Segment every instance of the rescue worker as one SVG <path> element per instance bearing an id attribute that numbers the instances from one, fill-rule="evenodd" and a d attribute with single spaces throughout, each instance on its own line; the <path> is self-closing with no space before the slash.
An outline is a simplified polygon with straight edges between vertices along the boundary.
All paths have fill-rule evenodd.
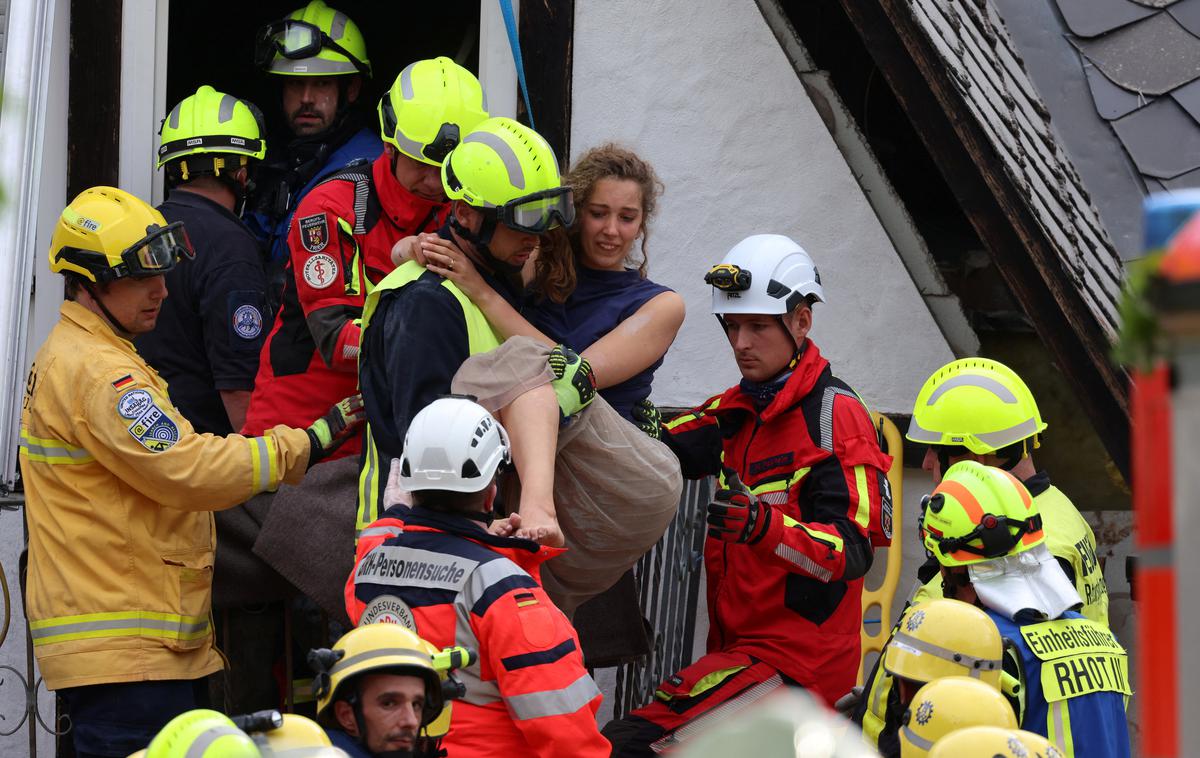
<path id="1" fill-rule="evenodd" d="M 1047 548 L 1057 558 L 1084 602 L 1081 614 L 1101 624 L 1108 625 L 1108 593 L 1092 530 L 1066 495 L 1053 485 L 1048 474 L 1036 467 L 1031 452 L 1040 446 L 1040 434 L 1046 429 L 1032 393 L 1017 374 L 1000 362 L 983 358 L 967 358 L 950 362 L 931 375 L 919 392 L 906 436 L 909 440 L 929 445 L 922 467 L 933 474 L 935 485 L 949 467 L 960 460 L 972 460 L 1004 469 L 1020 479 L 1035 499 L 1044 522 Z M 919 574 L 926 583 L 914 596 L 913 602 L 940 596 L 941 581 L 932 558 Z"/>
<path id="2" fill-rule="evenodd" d="M 938 598 L 908 607 L 898 622 L 881 655 L 871 679 L 883 685 L 871 689 L 862 711 L 853 718 L 862 725 L 864 738 L 886 758 L 898 757 L 900 750 L 898 737 L 902 716 L 918 688 L 944 676 L 964 676 L 976 678 L 997 690 L 1001 690 L 1004 643 L 996 626 L 981 609 L 960 601 Z"/>
<path id="3" fill-rule="evenodd" d="M 1092 758 L 1128 758 L 1130 751 L 1124 699 L 1131 694 L 1126 653 L 1109 628 L 1069 609 L 1080 606 L 1078 593 L 1048 549 L 1039 506 L 1021 482 L 1008 472 L 971 460 L 951 465 L 927 503 L 923 519 L 924 545 L 940 563 L 944 596 L 981 606 L 1014 648 L 1024 704 L 1020 727 L 1047 737 L 1064 755 Z"/>
<path id="4" fill-rule="evenodd" d="M 972 678 L 957 676 L 950 676 L 937 679 L 921 687 L 914 695 L 910 704 L 904 713 L 900 734 L 900 758 L 926 758 L 930 750 L 939 739 L 957 730 L 975 726 L 992 726 L 1008 729 L 1017 729 L 1017 720 L 1009 703 L 998 690 Z"/>
<path id="5" fill-rule="evenodd" d="M 367 288 L 392 270 L 390 250 L 400 238 L 438 228 L 449 208 L 440 183 L 440 162 L 459 140 L 487 115 L 479 82 L 470 72 L 445 57 L 412 63 L 401 72 L 379 106 L 381 131 L 386 145 L 372 164 L 356 164 L 328 176 L 302 200 L 288 233 L 289 261 L 285 277 L 282 306 L 260 355 L 260 365 L 244 431 L 251 434 L 290 419 L 306 417 L 312 410 L 355 391 L 358 384 L 358 362 L 361 328 L 359 324 Z M 362 440 L 356 438 L 341 451 L 342 457 L 360 453 Z"/>
<path id="6" fill-rule="evenodd" d="M 257 30 L 254 66 L 269 75 L 281 77 L 281 105 L 292 140 L 283 149 L 274 149 L 259 173 L 249 224 L 266 248 L 271 269 L 281 287 L 283 266 L 288 260 L 288 232 L 295 210 L 306 195 L 322 178 L 356 160 L 375 160 L 383 146 L 369 122 L 369 115 L 359 98 L 372 72 L 364 37 L 352 19 L 319 0 L 311 0 L 307 5 Z"/>
<path id="7" fill-rule="evenodd" d="M 667 679 L 657 689 L 655 701 L 604 728 L 617 756 L 651 755 L 651 744 L 671 744 L 675 730 L 724 702 L 746 702 L 780 685 L 803 686 L 830 705 L 854 683 L 860 656 L 862 578 L 872 563 L 873 546 L 890 542 L 890 496 L 886 476 L 891 459 L 881 452 L 870 416 L 862 401 L 832 370 L 808 335 L 813 323 L 813 305 L 825 298 L 816 266 L 805 250 L 784 235 L 760 234 L 741 240 L 704 278 L 713 288 L 713 311 L 724 330 L 743 378 L 740 384 L 664 424 L 663 439 L 679 457 L 685 478 L 719 475 L 719 489 L 708 506 L 705 562 L 710 625 L 706 655 Z"/>
<path id="8" fill-rule="evenodd" d="M 1062 754 L 1043 737 L 1024 730 L 1014 730 L 991 726 L 974 726 L 956 730 L 937 740 L 929 754 L 929 758 L 1062 758 Z"/>
<path id="9" fill-rule="evenodd" d="M 451 379 L 470 356 L 491 351 L 502 342 L 479 308 L 453 284 L 411 260 L 382 280 L 368 296 L 361 320 L 364 337 L 360 380 L 368 413 L 367 447 L 360 485 L 358 529 L 376 520 L 386 506 L 383 501 L 394 459 L 399 459 L 409 424 L 420 409 L 451 390 Z M 512 279 L 536 248 L 541 233 L 571 222 L 574 211 L 570 190 L 562 186 L 553 150 L 538 133 L 514 120 L 498 117 L 482 122 L 445 161 L 442 170 L 443 189 L 453 201 L 452 211 L 438 234 L 470 256 L 483 278 L 515 307 L 519 307 L 520 283 Z M 547 512 L 553 514 L 553 450 L 559 414 L 550 410 L 551 415 L 514 413 L 503 419 L 518 445 L 537 444 L 539 453 L 518 457 L 522 488 L 520 512 L 530 525 L 548 523 Z M 556 376 L 555 393 L 564 417 L 569 417 L 591 402 L 596 390 L 588 364 L 572 352 L 560 350 L 548 357 Z M 532 507 L 536 505 L 542 518 L 535 522 Z M 562 545 L 561 533 L 556 534 L 556 545 Z"/>
<path id="10" fill-rule="evenodd" d="M 163 302 L 155 330 L 139 336 L 135 344 L 140 354 L 167 381 L 171 401 L 198 432 L 227 435 L 242 427 L 258 365 L 258 354 L 262 345 L 266 278 L 260 246 L 236 214 L 244 199 L 252 165 L 263 158 L 266 148 L 256 107 L 206 85 L 176 105 L 162 122 L 157 166 L 165 171 L 171 194 L 158 209 L 169 223 L 183 222 L 196 254 L 195 260 L 186 260 L 165 275 L 169 298 Z"/>
<path id="11" fill-rule="evenodd" d="M 541 564 L 563 551 L 524 539 L 494 535 L 485 528 L 493 513 L 496 474 L 511 463 L 508 434 L 489 412 L 468 398 L 439 398 L 418 413 L 408 428 L 402 459 L 398 463 L 401 483 L 414 499 L 412 508 L 394 507 L 368 530 L 383 538 L 374 548 L 360 542 L 355 568 L 347 582 L 348 612 L 359 625 L 383 621 L 402 624 L 436 646 L 459 644 L 478 651 L 478 661 L 462 670 L 466 698 L 455 704 L 444 745 L 449 755 L 465 758 L 501 755 L 557 756 L 566 753 L 584 758 L 609 755 L 609 744 L 600 734 L 594 718 L 602 696 L 584 667 L 577 634 L 562 612 L 554 606 L 538 581 Z"/>
<path id="12" fill-rule="evenodd" d="M 151 206 L 118 188 L 98 187 L 85 190 L 61 213 L 53 231 L 49 255 L 50 270 L 65 274 L 68 301 L 61 306 L 60 319 L 34 359 L 25 388 L 19 450 L 29 536 L 26 608 L 34 650 L 45 684 L 64 699 L 77 754 L 88 756 L 125 756 L 145 744 L 174 716 L 195 707 L 206 676 L 222 668 L 210 624 L 210 599 L 214 554 L 214 510 L 231 507 L 284 482 L 298 482 L 308 466 L 326 456 L 357 427 L 361 406 L 356 399 L 343 401 L 306 429 L 277 427 L 258 437 L 200 435 L 169 402 L 166 383 L 140 357 L 129 340 L 152 329 L 166 293 L 163 275 L 192 253 L 180 222 L 170 224 Z"/>

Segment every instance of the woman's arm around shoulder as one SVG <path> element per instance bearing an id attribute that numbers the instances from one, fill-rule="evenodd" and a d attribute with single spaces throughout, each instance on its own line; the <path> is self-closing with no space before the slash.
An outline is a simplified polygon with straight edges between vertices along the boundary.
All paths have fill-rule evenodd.
<path id="1" fill-rule="evenodd" d="M 666 291 L 655 296 L 642 305 L 635 313 L 616 326 L 613 330 L 584 350 L 582 354 L 588 359 L 594 371 L 598 387 L 602 389 L 616 385 L 640 373 L 655 363 L 667 352 L 684 320 L 685 308 L 683 298 L 675 291 Z"/>

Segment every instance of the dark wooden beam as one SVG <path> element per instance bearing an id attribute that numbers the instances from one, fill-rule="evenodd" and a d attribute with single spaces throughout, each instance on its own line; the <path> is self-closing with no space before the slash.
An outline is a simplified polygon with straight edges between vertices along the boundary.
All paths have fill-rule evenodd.
<path id="1" fill-rule="evenodd" d="M 908 0 L 839 0 L 960 204 L 1012 292 L 1074 390 L 1111 457 L 1128 481 L 1129 465 L 1129 417 L 1126 374 L 1110 361 L 1108 338 L 1064 270 L 1057 249 L 1038 224 L 1021 189 L 1004 173 L 1002 160 L 957 89 L 951 73 L 913 17 Z"/>
<path id="2" fill-rule="evenodd" d="M 122 0 L 70 0 L 70 44 L 68 77 L 67 150 L 67 196 L 69 200 L 88 187 L 99 185 L 116 186 L 118 182 L 120 105 Z"/>
<path id="3" fill-rule="evenodd" d="M 564 170 L 570 159 L 571 97 L 572 58 L 575 0 L 520 0 L 519 36 L 535 127 L 554 149 Z"/>

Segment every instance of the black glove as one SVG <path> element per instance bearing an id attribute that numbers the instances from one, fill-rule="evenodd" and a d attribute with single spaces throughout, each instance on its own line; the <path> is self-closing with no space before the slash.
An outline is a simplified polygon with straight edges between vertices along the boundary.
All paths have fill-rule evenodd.
<path id="1" fill-rule="evenodd" d="M 564 420 L 582 411 L 592 402 L 596 393 L 596 383 L 593 371 L 588 361 L 572 350 L 564 345 L 557 345 L 548 355 L 547 362 L 556 377 L 551 383 L 556 393 L 561 415 Z"/>
<path id="2" fill-rule="evenodd" d="M 638 428 L 650 437 L 660 441 L 662 436 L 661 419 L 661 413 L 648 397 L 632 405 L 632 414 L 634 423 Z"/>
<path id="3" fill-rule="evenodd" d="M 306 428 L 310 441 L 309 467 L 329 456 L 357 432 L 366 419 L 362 396 L 357 394 L 344 399 L 330 408 L 326 414 Z"/>
<path id="4" fill-rule="evenodd" d="M 726 468 L 726 489 L 719 490 L 707 507 L 708 536 L 727 542 L 752 544 L 760 540 L 769 528 L 773 509 L 750 492 L 733 471 Z"/>

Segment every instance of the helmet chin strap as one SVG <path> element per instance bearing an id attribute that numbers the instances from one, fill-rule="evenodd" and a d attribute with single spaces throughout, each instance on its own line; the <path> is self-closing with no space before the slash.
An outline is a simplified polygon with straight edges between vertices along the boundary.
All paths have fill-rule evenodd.
<path id="1" fill-rule="evenodd" d="M 107 308 L 98 294 L 93 288 L 91 283 L 85 281 L 82 285 L 92 299 L 98 306 L 105 317 L 115 329 L 123 335 L 128 335 L 130 338 L 134 336 L 133 332 L 129 329 L 112 314 Z"/>
<path id="2" fill-rule="evenodd" d="M 451 229 L 459 236 L 473 245 L 486 264 L 491 268 L 496 271 L 508 274 L 518 274 L 522 269 L 523 265 L 515 265 L 495 257 L 489 248 L 489 244 L 493 237 L 497 226 L 496 221 L 484 215 L 479 234 L 472 232 L 460 222 L 455 214 L 451 212 L 449 222 Z"/>

